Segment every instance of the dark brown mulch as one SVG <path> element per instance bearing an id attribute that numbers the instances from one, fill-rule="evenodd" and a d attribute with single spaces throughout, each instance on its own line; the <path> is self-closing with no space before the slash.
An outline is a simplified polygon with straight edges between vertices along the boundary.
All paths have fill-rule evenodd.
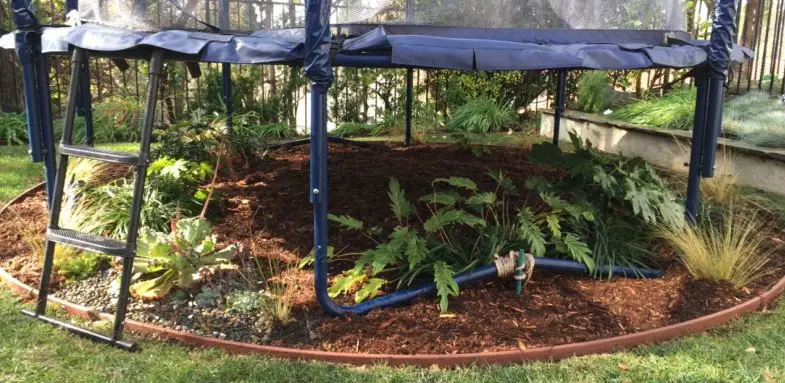
<path id="1" fill-rule="evenodd" d="M 331 318 L 323 314 L 314 299 L 311 270 L 290 270 L 283 277 L 295 285 L 293 315 L 296 321 L 272 333 L 268 344 L 334 351 L 376 353 L 459 353 L 534 347 L 590 340 L 642 331 L 683 321 L 727 308 L 750 298 L 773 284 L 782 272 L 773 273 L 747 289 L 737 291 L 726 285 L 692 280 L 682 266 L 663 249 L 666 277 L 654 280 L 617 279 L 609 281 L 536 272 L 521 298 L 515 296 L 508 281 L 493 281 L 461 289 L 461 296 L 450 301 L 451 315 L 441 317 L 434 298 L 422 298 L 407 306 L 375 311 L 361 317 Z M 349 214 L 369 223 L 392 227 L 386 192 L 390 176 L 397 177 L 411 200 L 432 190 L 430 182 L 436 177 L 463 176 L 471 178 L 484 188 L 490 188 L 494 182 L 484 174 L 489 170 L 503 170 L 520 184 L 533 175 L 562 176 L 558 171 L 528 163 L 525 153 L 515 150 L 496 149 L 479 158 L 449 146 L 432 145 L 401 148 L 390 145 L 374 145 L 365 149 L 343 146 L 331 146 L 329 191 L 330 211 L 336 214 Z M 222 200 L 210 209 L 218 236 L 226 241 L 242 243 L 250 256 L 294 260 L 306 256 L 312 244 L 312 208 L 308 201 L 309 183 L 308 147 L 269 152 L 265 159 L 222 180 L 217 187 Z M 38 269 L 20 235 L 22 226 L 42 232 L 45 222 L 43 195 L 39 194 L 12 207 L 18 216 L 5 215 L 0 223 L 0 264 L 29 284 L 36 284 Z M 371 245 L 357 234 L 343 232 L 333 225 L 330 237 L 332 246 L 349 251 L 360 251 Z M 783 259 L 781 251 L 772 261 L 773 266 L 782 266 Z M 330 266 L 335 271 L 348 266 L 339 262 Z"/>

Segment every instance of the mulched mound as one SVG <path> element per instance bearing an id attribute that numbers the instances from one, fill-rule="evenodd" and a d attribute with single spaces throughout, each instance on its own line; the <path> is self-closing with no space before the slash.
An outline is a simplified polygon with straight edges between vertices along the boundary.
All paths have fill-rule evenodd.
<path id="1" fill-rule="evenodd" d="M 312 208 L 308 201 L 309 185 L 308 146 L 271 152 L 260 162 L 233 169 L 217 186 L 221 200 L 211 208 L 211 219 L 221 241 L 243 243 L 240 272 L 223 271 L 205 283 L 217 296 L 207 303 L 185 293 L 160 302 L 130 302 L 129 317 L 203 335 L 274 345 L 331 351 L 402 354 L 429 353 L 461 353 L 518 349 L 592 340 L 642 331 L 677 323 L 728 308 L 763 292 L 781 276 L 780 266 L 784 264 L 783 252 L 778 252 L 769 266 L 778 270 L 740 292 L 727 285 L 693 280 L 667 249 L 659 250 L 666 273 L 664 278 L 653 280 L 602 280 L 537 272 L 520 298 L 515 296 L 510 282 L 496 280 L 462 288 L 460 297 L 450 300 L 451 315 L 441 317 L 435 298 L 423 298 L 405 306 L 371 312 L 363 317 L 330 318 L 321 311 L 314 297 L 311 270 L 288 269 L 281 277 L 295 286 L 291 323 L 265 332 L 255 318 L 227 313 L 225 295 L 244 286 L 254 257 L 293 261 L 306 256 L 312 244 Z M 329 191 L 330 212 L 351 215 L 368 223 L 395 226 L 388 207 L 387 188 L 390 176 L 397 177 L 410 200 L 432 191 L 430 182 L 437 177 L 462 176 L 475 180 L 482 188 L 490 188 L 494 182 L 485 174 L 490 170 L 502 170 L 520 185 L 528 176 L 541 175 L 551 178 L 563 176 L 559 171 L 529 163 L 523 151 L 497 148 L 480 157 L 447 145 L 424 145 L 411 148 L 375 144 L 368 148 L 330 146 Z M 43 233 L 46 222 L 44 197 L 41 192 L 14 205 L 0 220 L 0 265 L 26 283 L 36 285 L 40 267 L 21 233 Z M 113 299 L 105 292 L 116 271 L 108 270 L 95 277 L 61 287 L 56 294 L 71 301 L 107 311 L 113 310 Z M 346 251 L 360 251 L 372 245 L 359 235 L 342 231 L 333 225 L 330 235 L 331 245 Z M 330 265 L 333 275 L 352 264 L 337 262 Z M 780 230 L 772 241 L 782 243 L 784 236 Z"/>

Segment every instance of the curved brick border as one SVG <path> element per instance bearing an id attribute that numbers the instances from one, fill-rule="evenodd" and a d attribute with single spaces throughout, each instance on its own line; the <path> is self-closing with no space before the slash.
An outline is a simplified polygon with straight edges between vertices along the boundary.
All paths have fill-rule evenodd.
<path id="1" fill-rule="evenodd" d="M 725 324 L 743 314 L 755 311 L 772 303 L 785 289 L 785 276 L 769 289 L 754 298 L 733 307 L 711 314 L 684 322 L 641 332 L 586 342 L 528 349 L 493 352 L 458 354 L 426 354 L 404 355 L 345 353 L 266 346 L 201 336 L 132 320 L 126 320 L 126 328 L 141 334 L 148 334 L 168 339 L 177 340 L 192 346 L 205 347 L 217 347 L 232 353 L 255 354 L 297 360 L 316 360 L 343 364 L 364 365 L 376 363 L 385 363 L 389 365 L 407 365 L 428 366 L 437 365 L 443 367 L 463 366 L 475 363 L 492 364 L 504 364 L 540 360 L 556 360 L 574 356 L 612 352 L 645 344 L 665 341 L 677 337 L 700 332 Z M 56 298 L 50 296 L 49 301 L 64 309 L 72 315 L 88 319 L 109 319 L 114 317 L 110 314 L 97 312 L 89 308 Z M 16 294 L 28 298 L 33 298 L 38 294 L 35 289 L 14 278 L 11 274 L 0 268 L 0 280 L 4 281 Z M 0 215 L 12 204 L 39 190 L 43 185 L 37 185 L 12 200 L 0 210 Z"/>

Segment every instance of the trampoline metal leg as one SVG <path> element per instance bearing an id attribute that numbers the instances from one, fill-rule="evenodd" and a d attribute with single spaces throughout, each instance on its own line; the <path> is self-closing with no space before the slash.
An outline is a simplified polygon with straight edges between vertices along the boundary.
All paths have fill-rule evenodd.
<path id="1" fill-rule="evenodd" d="M 714 168 L 717 145 L 717 141 L 721 131 L 724 89 L 725 78 L 714 78 L 710 77 L 708 84 L 708 90 L 705 123 L 704 142 L 701 175 L 705 178 L 710 178 L 714 176 Z"/>
<path id="2" fill-rule="evenodd" d="M 406 90 L 405 119 L 404 142 L 405 147 L 411 145 L 412 128 L 413 100 L 413 68 L 407 68 L 406 77 Z"/>
<path id="3" fill-rule="evenodd" d="M 327 160 L 328 148 L 326 124 L 327 120 L 327 85 L 313 82 L 311 96 L 311 113 L 312 119 L 311 123 L 310 154 L 310 201 L 313 205 L 314 221 L 314 251 L 315 257 L 314 268 L 315 278 L 314 282 L 317 298 L 320 304 L 327 313 L 333 315 L 342 315 L 345 311 L 342 307 L 334 302 L 327 293 L 328 284 L 327 243 L 328 234 L 327 203 L 328 199 L 327 180 Z"/>
<path id="4" fill-rule="evenodd" d="M 699 201 L 699 195 L 701 176 L 701 169 L 703 162 L 703 155 L 706 136 L 706 121 L 708 105 L 708 99 L 709 87 L 708 74 L 705 68 L 701 68 L 696 71 L 696 80 L 697 92 L 696 107 L 690 157 L 685 211 L 686 219 L 693 224 L 697 221 Z"/>
<path id="5" fill-rule="evenodd" d="M 566 71 L 561 69 L 558 73 L 556 95 L 554 112 L 553 139 L 552 144 L 558 147 L 560 138 L 560 126 L 565 107 L 566 91 Z"/>
<path id="6" fill-rule="evenodd" d="M 232 126 L 233 107 L 232 102 L 232 93 L 231 70 L 231 65 L 225 62 L 222 66 L 222 89 L 223 95 L 222 95 L 225 106 L 226 118 L 226 123 L 227 133 L 231 134 Z"/>

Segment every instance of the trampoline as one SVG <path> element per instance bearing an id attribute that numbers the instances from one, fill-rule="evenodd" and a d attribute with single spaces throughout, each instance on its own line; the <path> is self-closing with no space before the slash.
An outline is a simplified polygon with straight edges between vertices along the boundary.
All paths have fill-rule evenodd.
<path id="1" fill-rule="evenodd" d="M 11 0 L 17 31 L 0 38 L 0 47 L 16 50 L 22 64 L 32 160 L 45 162 L 51 211 L 58 211 L 56 166 L 46 56 L 52 54 L 72 54 L 73 63 L 66 118 L 66 131 L 76 107 L 90 111 L 89 79 L 83 63 L 87 55 L 111 57 L 119 68 L 128 68 L 125 59 L 150 59 L 150 82 L 143 129 L 151 129 L 158 73 L 164 60 L 222 63 L 226 112 L 231 117 L 231 64 L 301 66 L 310 81 L 310 198 L 314 214 L 315 291 L 323 310 L 333 315 L 362 314 L 378 308 L 396 305 L 434 290 L 433 284 L 396 292 L 353 306 L 340 306 L 327 295 L 328 199 L 327 93 L 333 78 L 333 67 L 382 68 L 407 68 L 406 145 L 411 138 L 412 72 L 416 67 L 473 71 L 554 70 L 558 73 L 553 141 L 558 143 L 560 118 L 565 102 L 566 73 L 570 70 L 604 70 L 664 68 L 694 68 L 697 97 L 686 203 L 687 220 L 696 220 L 700 177 L 713 177 L 713 166 L 722 113 L 723 86 L 731 62 L 752 58 L 752 51 L 735 45 L 737 6 L 732 0 L 717 0 L 711 40 L 695 40 L 686 30 L 686 19 L 681 0 L 184 0 L 67 0 L 66 7 L 72 26 L 45 26 L 37 22 L 33 0 Z M 42 277 L 39 305 L 33 316 L 97 340 L 130 349 L 130 345 L 121 341 L 128 285 L 124 278 L 114 331 L 110 338 L 45 317 L 47 276 Z M 497 265 L 486 265 L 456 277 L 461 284 L 496 275 Z M 545 260 L 536 266 L 570 272 L 583 272 L 583 268 L 567 261 Z M 128 240 L 130 254 L 123 262 L 133 258 L 136 223 L 132 223 Z M 89 117 L 84 132 L 89 146 L 93 144 Z M 64 141 L 60 152 L 80 153 Z M 199 76 L 198 65 L 189 65 L 191 76 Z M 57 215 L 52 216 L 50 230 L 57 229 Z M 657 270 L 641 270 L 648 276 L 657 276 Z M 640 270 L 618 270 L 627 276 Z"/>

